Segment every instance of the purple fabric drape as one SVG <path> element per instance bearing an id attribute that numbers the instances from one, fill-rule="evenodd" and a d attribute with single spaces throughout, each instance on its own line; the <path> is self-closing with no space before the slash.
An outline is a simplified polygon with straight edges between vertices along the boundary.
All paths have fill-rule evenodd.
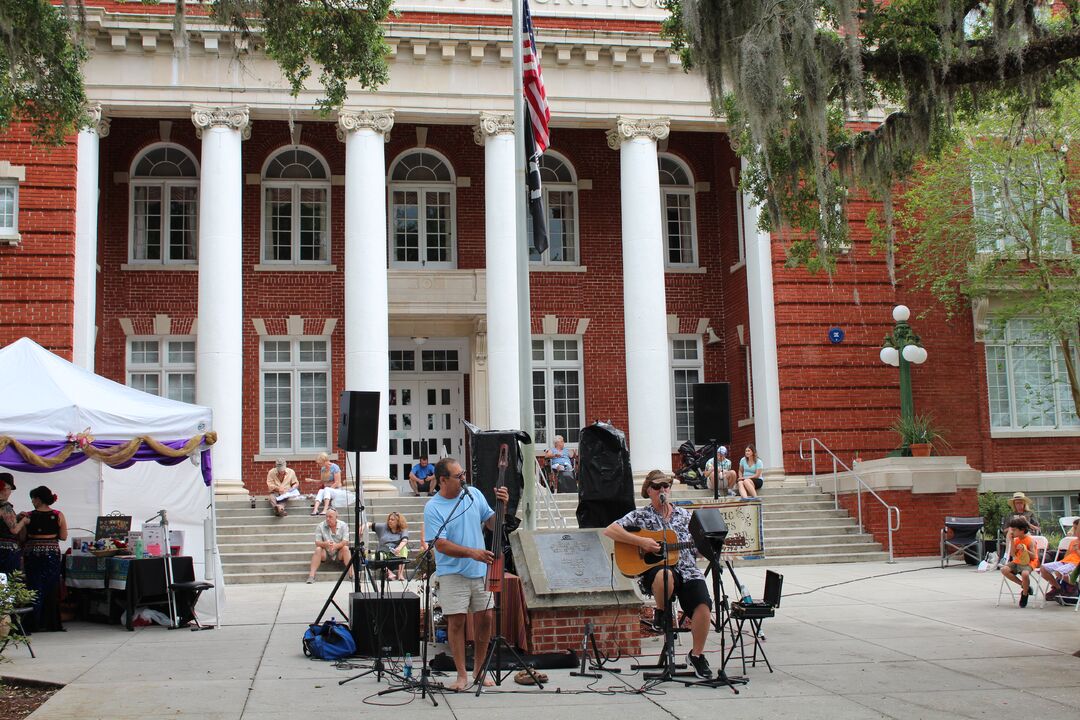
<path id="1" fill-rule="evenodd" d="M 25 461 L 15 448 L 10 445 L 0 453 L 0 465 L 15 471 L 33 473 L 48 473 L 64 470 L 75 466 L 89 459 L 83 452 L 74 452 L 63 462 L 51 468 L 42 468 Z M 131 459 L 124 463 L 112 466 L 116 468 L 128 468 L 136 462 L 153 461 L 166 466 L 173 466 L 189 460 L 186 456 L 177 458 L 164 456 L 144 444 L 139 449 Z M 65 441 L 24 441 L 23 444 L 39 456 L 45 458 L 57 457 L 69 444 Z M 205 485 L 209 487 L 212 483 L 211 452 L 201 452 L 201 472 Z M 102 450 L 122 445 L 125 441 L 95 441 L 91 443 L 94 447 Z M 159 441 L 174 450 L 179 450 L 187 444 L 187 439 Z"/>

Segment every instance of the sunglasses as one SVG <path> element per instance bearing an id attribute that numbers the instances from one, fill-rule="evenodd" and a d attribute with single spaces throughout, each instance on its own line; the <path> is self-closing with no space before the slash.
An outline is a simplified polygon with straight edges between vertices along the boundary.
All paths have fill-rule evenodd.
<path id="1" fill-rule="evenodd" d="M 465 471 L 461 471 L 463 472 L 450 476 L 458 480 L 464 480 L 467 476 L 467 472 Z"/>
<path id="2" fill-rule="evenodd" d="M 655 483 L 655 482 L 650 485 L 651 488 L 661 490 L 669 489 L 671 486 L 671 484 L 666 482 L 660 483 Z"/>

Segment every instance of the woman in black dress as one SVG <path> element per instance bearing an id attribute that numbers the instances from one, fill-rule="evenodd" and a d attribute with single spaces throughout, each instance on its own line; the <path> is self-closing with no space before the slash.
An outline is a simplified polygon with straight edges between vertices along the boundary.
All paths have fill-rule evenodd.
<path id="1" fill-rule="evenodd" d="M 0 476 L 0 573 L 9 574 L 22 568 L 20 544 L 20 539 L 27 522 L 26 518 L 21 518 L 17 516 L 9 499 L 12 492 L 16 487 L 12 473 L 2 472 Z"/>
<path id="2" fill-rule="evenodd" d="M 31 501 L 35 509 L 29 513 L 23 514 L 30 519 L 26 527 L 27 536 L 24 546 L 24 566 L 28 587 L 37 593 L 34 603 L 34 612 L 29 616 L 28 629 L 35 631 L 59 631 L 64 629 L 61 624 L 59 603 L 60 597 L 62 560 L 58 542 L 67 539 L 68 527 L 63 513 L 50 507 L 58 498 L 47 486 L 40 486 L 30 491 Z"/>

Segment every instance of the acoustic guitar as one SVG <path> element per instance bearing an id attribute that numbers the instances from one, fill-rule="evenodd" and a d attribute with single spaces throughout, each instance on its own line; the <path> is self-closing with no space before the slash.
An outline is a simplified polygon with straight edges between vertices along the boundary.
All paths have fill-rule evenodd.
<path id="1" fill-rule="evenodd" d="M 648 552 L 634 544 L 615 541 L 614 546 L 615 563 L 622 574 L 628 577 L 637 577 L 653 567 L 664 564 L 675 566 L 679 559 L 679 551 L 696 547 L 694 541 L 677 542 L 677 536 L 674 530 L 658 531 L 640 529 L 630 532 L 635 535 L 651 538 L 661 545 L 660 551 L 654 553 Z"/>

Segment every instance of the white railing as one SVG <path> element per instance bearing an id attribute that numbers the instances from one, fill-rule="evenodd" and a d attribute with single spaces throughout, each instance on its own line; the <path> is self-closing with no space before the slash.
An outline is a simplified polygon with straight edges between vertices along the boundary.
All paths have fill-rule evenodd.
<path id="1" fill-rule="evenodd" d="M 537 459 L 534 464 L 534 480 L 536 488 L 536 498 L 538 514 L 543 513 L 547 518 L 549 528 L 565 529 L 567 524 L 549 488 L 544 468 Z"/>
<path id="2" fill-rule="evenodd" d="M 810 438 L 799 442 L 799 457 L 803 460 L 810 459 L 812 482 L 815 486 L 819 484 L 817 470 L 817 451 L 819 447 L 832 460 L 832 471 L 834 502 L 834 508 L 839 509 L 838 490 L 840 468 L 849 473 L 854 480 L 857 497 L 857 513 L 860 533 L 864 533 L 862 493 L 864 489 L 885 508 L 887 516 L 889 563 L 894 563 L 893 532 L 900 530 L 900 509 L 887 503 L 850 467 L 841 460 L 822 442 L 817 438 Z M 809 443 L 809 456 L 804 451 L 804 446 Z"/>

